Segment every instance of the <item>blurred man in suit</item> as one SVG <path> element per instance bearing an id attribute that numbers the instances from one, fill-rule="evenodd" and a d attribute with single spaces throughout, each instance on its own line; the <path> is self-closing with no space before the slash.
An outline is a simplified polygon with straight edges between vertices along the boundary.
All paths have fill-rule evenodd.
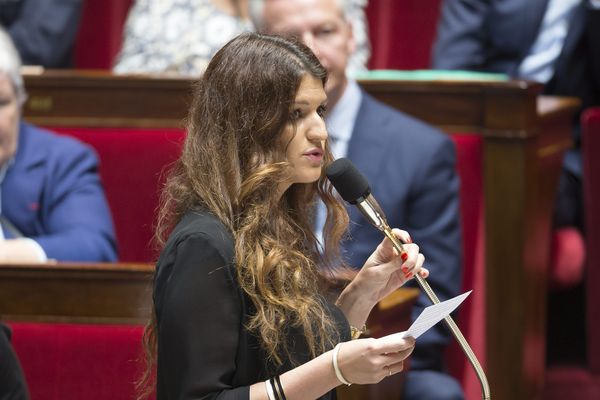
<path id="1" fill-rule="evenodd" d="M 543 82 L 545 94 L 578 97 L 581 101 L 581 109 L 600 105 L 600 0 L 444 0 L 433 56 L 433 69 L 457 69 L 505 73 L 512 77 Z M 580 362 L 585 359 L 585 340 L 571 340 L 575 337 L 584 338 L 585 330 L 583 312 L 585 301 L 585 294 L 582 283 L 574 287 L 550 294 L 548 306 L 548 363 L 557 361 Z M 578 229 L 581 234 L 585 233 L 582 187 L 582 166 L 579 118 L 579 112 L 574 117 L 572 134 L 573 146 L 566 152 L 559 181 L 552 225 L 556 228 Z M 576 236 L 565 243 L 578 248 L 570 243 Z"/>
<path id="2" fill-rule="evenodd" d="M 446 0 L 443 5 L 433 56 L 433 69 L 458 69 L 506 73 L 512 77 L 537 81 L 544 84 L 544 92 L 548 94 L 579 97 L 582 101 L 582 108 L 600 104 L 600 0 Z M 573 131 L 574 146 L 565 156 L 555 212 L 554 225 L 558 227 L 575 226 L 583 231 L 583 212 L 581 188 L 582 171 L 579 129 L 576 125 Z"/>
<path id="3" fill-rule="evenodd" d="M 326 89 L 328 98 L 328 111 L 326 118 L 332 150 L 336 157 L 348 156 L 369 180 L 375 195 L 388 217 L 391 226 L 407 229 L 427 257 L 427 266 L 431 271 L 429 282 L 441 300 L 457 295 L 460 288 L 461 245 L 459 223 L 458 178 L 455 171 L 455 152 L 452 142 L 442 133 L 418 120 L 392 109 L 374 99 L 363 91 L 356 82 L 346 77 L 347 62 L 354 49 L 352 30 L 347 18 L 350 2 L 339 0 L 267 0 L 251 2 L 251 14 L 258 29 L 267 33 L 296 36 L 313 50 L 329 73 Z M 412 356 L 405 386 L 404 399 L 463 399 L 459 384 L 444 372 L 443 354 L 450 337 L 444 326 L 439 325 L 420 338 Z M 351 240 L 345 243 L 343 251 L 349 266 L 361 266 L 381 238 L 380 233 L 366 222 L 355 209 L 351 209 Z M 413 319 L 431 302 L 421 294 L 413 312 Z"/>
<path id="4" fill-rule="evenodd" d="M 43 262 L 49 259 L 64 261 L 116 261 L 116 245 L 111 216 L 98 175 L 98 161 L 92 149 L 73 139 L 60 136 L 25 123 L 21 118 L 21 107 L 25 99 L 25 92 L 20 71 L 20 58 L 8 34 L 0 28 L 0 262 Z"/>

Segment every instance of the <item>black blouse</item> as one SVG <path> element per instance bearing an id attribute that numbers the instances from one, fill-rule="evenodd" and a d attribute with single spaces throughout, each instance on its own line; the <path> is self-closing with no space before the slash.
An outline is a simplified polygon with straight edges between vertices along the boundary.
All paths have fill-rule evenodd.
<path id="1" fill-rule="evenodd" d="M 234 241 L 224 225 L 215 217 L 207 213 L 193 213 L 189 212 L 173 231 L 158 261 L 153 294 L 158 326 L 158 346 L 157 399 L 249 399 L 249 385 L 268 379 L 273 374 L 281 374 L 293 368 L 293 360 L 288 360 L 279 368 L 267 364 L 265 355 L 256 336 L 245 328 L 254 309 L 252 303 L 239 286 L 234 263 Z M 305 363 L 311 358 L 301 332 L 291 329 L 287 336 L 296 363 Z M 343 314 L 337 307 L 323 300 L 345 341 L 350 337 L 348 323 Z M 335 399 L 335 391 L 331 391 L 320 399 Z"/>

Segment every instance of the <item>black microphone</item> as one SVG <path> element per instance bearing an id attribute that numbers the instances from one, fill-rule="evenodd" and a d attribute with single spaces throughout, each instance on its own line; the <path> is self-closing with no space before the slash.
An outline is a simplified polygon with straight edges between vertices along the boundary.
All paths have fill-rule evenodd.
<path id="1" fill-rule="evenodd" d="M 375 199 L 371 194 L 371 189 L 367 179 L 352 163 L 348 158 L 339 158 L 332 163 L 326 170 L 326 175 L 334 187 L 345 201 L 356 206 L 366 219 L 377 228 L 385 234 L 387 228 L 389 229 L 385 215 Z M 402 243 L 398 242 L 400 249 L 401 251 Z"/>
<path id="2" fill-rule="evenodd" d="M 403 252 L 403 244 L 393 233 L 381 208 L 371 193 L 371 189 L 367 179 L 347 158 L 339 158 L 329 165 L 326 171 L 326 175 L 334 187 L 345 201 L 356 206 L 366 219 L 384 234 L 388 238 L 399 253 Z M 482 389 L 482 399 L 491 399 L 488 381 L 484 372 L 474 353 L 452 318 L 447 315 L 445 321 L 472 365 L 479 379 Z M 416 273 L 415 278 L 421 288 L 426 294 L 432 303 L 436 304 L 440 302 L 426 280 Z"/>

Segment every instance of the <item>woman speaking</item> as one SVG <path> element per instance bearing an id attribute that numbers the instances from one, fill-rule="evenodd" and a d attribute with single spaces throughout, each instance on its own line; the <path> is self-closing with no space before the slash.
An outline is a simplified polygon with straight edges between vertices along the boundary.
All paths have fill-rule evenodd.
<path id="1" fill-rule="evenodd" d="M 417 273 L 425 277 L 429 273 L 421 267 L 424 259 L 415 243 L 407 245 L 404 253 L 398 255 L 386 238 L 336 299 L 328 299 L 327 281 L 343 266 L 337 250 L 349 218 L 324 177 L 324 168 L 332 162 L 324 120 L 326 72 L 312 52 L 302 44 L 277 37 L 248 33 L 233 39 L 215 55 L 195 89 L 183 153 L 170 174 L 163 193 L 157 235 L 165 245 L 157 264 L 153 295 L 155 314 L 145 333 L 157 360 L 157 399 L 334 399 L 337 385 L 375 383 L 402 370 L 403 361 L 413 349 L 414 339 L 356 339 L 375 304 Z M 323 246 L 318 243 L 311 229 L 316 199 L 322 199 L 328 211 Z M 407 233 L 396 229 L 399 239 L 411 241 Z"/>

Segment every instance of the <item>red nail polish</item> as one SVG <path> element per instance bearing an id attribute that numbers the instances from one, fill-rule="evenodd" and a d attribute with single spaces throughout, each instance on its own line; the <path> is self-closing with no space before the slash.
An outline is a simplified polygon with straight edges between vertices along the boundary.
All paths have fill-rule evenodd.
<path id="1" fill-rule="evenodd" d="M 404 261 L 406 261 L 408 258 L 408 256 L 406 252 L 403 252 L 401 255 L 401 259 Z"/>
<path id="2" fill-rule="evenodd" d="M 408 272 L 408 267 L 403 267 L 401 268 L 402 270 L 405 274 L 405 276 Z"/>
<path id="3" fill-rule="evenodd" d="M 412 272 L 411 272 L 407 274 L 407 278 L 409 279 L 413 277 L 414 276 Z"/>
<path id="4" fill-rule="evenodd" d="M 408 235 L 407 242 L 408 243 L 412 243 L 412 238 L 409 236 Z"/>

